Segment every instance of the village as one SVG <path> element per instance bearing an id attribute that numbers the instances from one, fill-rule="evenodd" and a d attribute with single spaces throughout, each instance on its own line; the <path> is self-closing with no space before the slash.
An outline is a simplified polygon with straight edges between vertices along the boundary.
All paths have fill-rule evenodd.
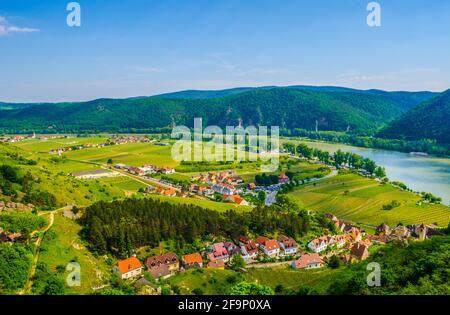
<path id="1" fill-rule="evenodd" d="M 124 280 L 136 281 L 141 285 L 150 282 L 142 276 L 146 270 L 155 280 L 168 278 L 184 271 L 196 268 L 217 269 L 222 270 L 231 268 L 240 272 L 246 273 L 249 268 L 268 268 L 280 266 L 284 266 L 294 269 L 307 269 L 326 268 L 333 258 L 338 259 L 343 264 L 349 264 L 368 259 L 370 253 L 369 248 L 374 245 L 383 245 L 389 242 L 401 242 L 422 241 L 431 236 L 443 236 L 444 234 L 436 230 L 434 226 L 424 224 L 403 226 L 399 225 L 391 229 L 387 224 L 382 224 L 376 228 L 375 234 L 369 235 L 362 229 L 350 223 L 341 220 L 327 212 L 323 217 L 333 222 L 338 232 L 336 235 L 326 235 L 310 240 L 304 250 L 293 238 L 281 234 L 275 239 L 259 236 L 253 239 L 242 235 L 237 242 L 227 240 L 206 245 L 203 251 L 191 253 L 179 256 L 173 252 L 148 257 L 141 262 L 135 255 L 123 260 L 119 260 L 112 270 Z M 236 270 L 235 266 L 240 259 L 242 263 Z"/>

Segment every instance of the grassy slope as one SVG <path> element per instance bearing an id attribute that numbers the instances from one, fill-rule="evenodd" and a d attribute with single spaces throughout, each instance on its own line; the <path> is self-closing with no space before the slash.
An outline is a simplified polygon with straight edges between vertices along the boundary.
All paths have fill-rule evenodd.
<path id="1" fill-rule="evenodd" d="M 95 258 L 86 248 L 84 243 L 80 238 L 78 234 L 81 228 L 76 222 L 56 214 L 54 224 L 50 230 L 54 232 L 45 236 L 42 246 L 39 261 L 47 264 L 52 271 L 56 272 L 56 267 L 60 265 L 65 267 L 70 261 L 75 260 L 81 265 L 81 287 L 66 287 L 66 293 L 73 294 L 86 294 L 92 291 L 92 287 L 103 284 L 110 274 L 110 268 L 103 260 Z M 69 273 L 67 271 L 60 275 L 64 280 Z M 53 237 L 48 235 L 54 235 Z"/>
<path id="2" fill-rule="evenodd" d="M 229 282 L 228 278 L 235 276 L 239 277 L 239 281 L 256 282 L 260 284 L 267 285 L 273 289 L 280 284 L 286 289 L 291 290 L 297 290 L 301 287 L 306 285 L 314 288 L 320 292 L 324 292 L 339 274 L 340 270 L 323 269 L 313 270 L 294 270 L 289 267 L 282 267 L 280 268 L 252 269 L 248 269 L 248 273 L 242 274 L 229 270 L 205 270 L 202 272 L 191 270 L 172 277 L 168 280 L 172 286 L 176 285 L 180 288 L 181 294 L 191 294 L 195 288 L 201 288 L 204 292 L 204 294 L 211 295 L 226 294 L 234 284 Z"/>
<path id="3" fill-rule="evenodd" d="M 330 212 L 341 218 L 366 224 L 377 225 L 383 222 L 394 226 L 400 222 L 404 224 L 423 223 L 433 223 L 437 222 L 440 226 L 446 226 L 450 220 L 450 208 L 443 205 L 433 205 L 429 204 L 415 205 L 421 198 L 409 192 L 403 191 L 390 185 L 382 185 L 376 181 L 353 174 L 346 174 L 325 180 L 316 184 L 316 186 L 310 185 L 299 189 L 292 194 L 304 203 L 305 207 L 322 212 Z M 390 210 L 382 210 L 382 206 L 391 202 L 393 200 L 401 201 L 401 206 Z M 348 190 L 347 194 L 344 193 Z"/>

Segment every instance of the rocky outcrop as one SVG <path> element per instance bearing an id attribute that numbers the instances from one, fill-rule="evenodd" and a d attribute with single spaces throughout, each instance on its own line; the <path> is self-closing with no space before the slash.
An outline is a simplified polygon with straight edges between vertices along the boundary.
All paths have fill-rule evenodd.
<path id="1" fill-rule="evenodd" d="M 25 204 L 13 202 L 8 202 L 0 201 L 0 212 L 4 211 L 7 212 L 31 212 L 35 207 L 34 205 L 30 204 Z"/>

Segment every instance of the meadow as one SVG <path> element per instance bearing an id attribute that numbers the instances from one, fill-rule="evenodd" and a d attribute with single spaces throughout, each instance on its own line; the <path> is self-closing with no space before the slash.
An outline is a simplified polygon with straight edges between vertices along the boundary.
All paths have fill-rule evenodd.
<path id="1" fill-rule="evenodd" d="M 450 208 L 446 206 L 437 204 L 417 204 L 422 198 L 410 192 L 404 191 L 389 184 L 382 184 L 374 180 L 353 174 L 340 175 L 318 182 L 314 185 L 310 184 L 296 190 L 291 194 L 301 201 L 306 208 L 317 211 L 321 213 L 330 212 L 340 218 L 359 223 L 374 225 L 378 225 L 382 223 L 395 226 L 399 223 L 405 224 L 418 224 L 423 223 L 436 224 L 445 228 L 450 221 Z M 389 210 L 383 210 L 382 206 L 388 204 L 394 200 L 400 202 L 400 206 Z"/>
<path id="2" fill-rule="evenodd" d="M 39 261 L 48 265 L 52 271 L 63 270 L 59 272 L 59 276 L 64 280 L 70 272 L 65 271 L 65 268 L 70 261 L 79 262 L 81 269 L 81 286 L 77 287 L 70 287 L 66 286 L 66 294 L 87 294 L 92 292 L 92 287 L 102 285 L 110 276 L 110 271 L 111 267 L 107 265 L 104 260 L 95 258 L 85 246 L 84 242 L 80 238 L 78 234 L 81 228 L 78 224 L 69 219 L 65 218 L 60 214 L 55 216 L 55 220 L 53 226 L 47 233 L 42 243 Z"/>
<path id="3" fill-rule="evenodd" d="M 210 295 L 227 294 L 231 287 L 237 283 L 244 281 L 265 285 L 271 287 L 274 291 L 277 286 L 281 286 L 285 290 L 291 290 L 296 291 L 302 287 L 307 286 L 313 288 L 318 292 L 324 292 L 328 287 L 339 275 L 341 269 L 295 270 L 289 267 L 282 267 L 257 269 L 255 268 L 248 268 L 248 273 L 240 273 L 230 270 L 218 270 L 206 269 L 201 271 L 197 270 L 190 270 L 176 275 L 166 280 L 172 287 L 175 286 L 179 289 L 181 294 L 193 294 L 193 289 L 200 288 L 204 294 Z"/>

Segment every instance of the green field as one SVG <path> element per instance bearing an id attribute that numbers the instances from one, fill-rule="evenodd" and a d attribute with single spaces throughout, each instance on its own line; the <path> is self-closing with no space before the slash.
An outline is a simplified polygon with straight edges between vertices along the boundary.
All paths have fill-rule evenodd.
<path id="1" fill-rule="evenodd" d="M 243 281 L 254 282 L 271 287 L 272 289 L 281 284 L 285 290 L 297 290 L 303 286 L 313 287 L 317 292 L 324 292 L 328 287 L 339 275 L 341 269 L 326 269 L 326 268 L 314 270 L 294 270 L 289 267 L 280 267 L 278 268 L 270 268 L 258 269 L 248 268 L 248 273 L 238 273 L 231 270 L 205 270 L 201 272 L 194 270 L 190 270 L 171 277 L 167 281 L 173 286 L 177 286 L 180 290 L 180 294 L 191 294 L 195 288 L 201 288 L 206 295 L 215 295 L 226 294 L 234 284 Z"/>
<path id="2" fill-rule="evenodd" d="M 190 198 L 174 197 L 163 196 L 154 194 L 150 194 L 148 198 L 156 199 L 167 202 L 177 204 L 189 204 L 196 205 L 201 207 L 218 211 L 223 212 L 228 210 L 243 211 L 249 211 L 253 208 L 249 206 L 243 206 L 231 203 L 227 203 L 211 201 L 207 199 Z"/>
<path id="3" fill-rule="evenodd" d="M 85 144 L 98 144 L 106 142 L 107 138 L 99 137 L 74 137 L 70 138 L 53 139 L 45 140 L 33 139 L 21 141 L 13 144 L 16 146 L 25 150 L 37 153 L 38 152 L 47 152 L 53 149 L 68 147 Z"/>
<path id="4" fill-rule="evenodd" d="M 86 294 L 92 291 L 92 287 L 101 285 L 109 279 L 111 269 L 103 260 L 95 258 L 88 250 L 78 234 L 81 228 L 78 224 L 69 219 L 65 218 L 60 215 L 55 215 L 55 219 L 54 224 L 45 237 L 41 246 L 41 250 L 39 258 L 39 262 L 43 262 L 47 264 L 52 271 L 56 272 L 56 266 L 62 266 L 66 267 L 69 262 L 74 261 L 79 262 L 81 269 L 81 287 L 70 287 L 66 286 L 66 293 L 73 294 Z M 69 272 L 65 271 L 60 275 L 64 280 Z"/>
<path id="5" fill-rule="evenodd" d="M 450 221 L 450 208 L 444 205 L 430 204 L 415 205 L 421 198 L 412 193 L 401 190 L 388 184 L 383 185 L 376 181 L 371 179 L 365 178 L 355 174 L 346 174 L 327 179 L 312 185 L 308 185 L 299 189 L 292 193 L 297 198 L 309 209 L 315 210 L 321 212 L 331 212 L 340 218 L 360 223 L 374 225 L 378 225 L 384 222 L 390 225 L 396 225 L 400 222 L 404 224 L 436 223 L 440 226 L 446 226 Z M 400 201 L 401 205 L 391 210 L 382 210 L 382 206 L 389 203 L 394 200 Z"/>

